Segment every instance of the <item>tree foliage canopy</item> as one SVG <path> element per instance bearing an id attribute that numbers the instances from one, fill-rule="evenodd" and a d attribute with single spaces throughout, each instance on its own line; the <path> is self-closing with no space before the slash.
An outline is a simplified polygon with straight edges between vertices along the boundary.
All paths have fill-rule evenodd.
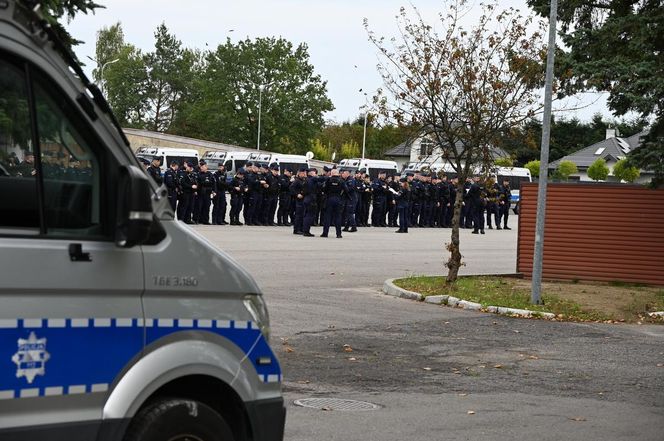
<path id="1" fill-rule="evenodd" d="M 589 167 L 587 171 L 588 176 L 595 181 L 603 181 L 607 178 L 610 171 L 605 159 L 599 158 L 593 162 Z"/>
<path id="2" fill-rule="evenodd" d="M 630 183 L 634 182 L 640 175 L 640 170 L 636 167 L 630 165 L 627 159 L 621 159 L 614 165 L 613 170 L 613 174 L 618 181 L 624 181 Z"/>
<path id="3" fill-rule="evenodd" d="M 567 160 L 562 160 L 559 164 L 556 170 L 556 176 L 557 178 L 565 181 L 572 175 L 578 172 L 578 168 L 574 162 Z"/>

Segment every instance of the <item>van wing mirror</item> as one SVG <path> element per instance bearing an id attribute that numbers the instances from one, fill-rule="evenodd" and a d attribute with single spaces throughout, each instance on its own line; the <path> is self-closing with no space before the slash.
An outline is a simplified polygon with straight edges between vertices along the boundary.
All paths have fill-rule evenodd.
<path id="1" fill-rule="evenodd" d="M 118 215 L 115 236 L 115 241 L 117 246 L 128 248 L 143 243 L 148 239 L 153 220 L 152 202 L 151 198 L 153 191 L 149 181 L 149 177 L 140 169 L 132 165 L 120 167 L 118 191 Z"/>

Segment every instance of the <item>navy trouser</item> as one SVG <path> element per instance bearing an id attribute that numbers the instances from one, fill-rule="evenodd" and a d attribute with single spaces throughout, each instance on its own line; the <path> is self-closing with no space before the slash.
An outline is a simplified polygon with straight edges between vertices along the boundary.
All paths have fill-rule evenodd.
<path id="1" fill-rule="evenodd" d="M 500 216 L 498 204 L 494 202 L 488 202 L 486 208 L 487 224 L 490 228 L 492 226 L 491 217 L 492 213 L 494 216 L 495 224 L 496 226 L 500 226 Z"/>
<path id="2" fill-rule="evenodd" d="M 177 199 L 177 192 L 174 190 L 168 190 L 168 199 L 171 206 L 174 212 L 176 211 Z"/>
<path id="3" fill-rule="evenodd" d="M 411 217 L 409 225 L 413 225 L 417 226 L 420 217 L 421 211 L 421 203 L 418 201 L 414 201 L 412 204 Z"/>
<path id="4" fill-rule="evenodd" d="M 288 223 L 288 218 L 290 211 L 291 196 L 290 193 L 280 193 L 279 198 L 279 202 L 277 214 L 277 222 L 282 224 Z"/>
<path id="5" fill-rule="evenodd" d="M 408 205 L 401 205 L 397 207 L 398 214 L 399 230 L 401 231 L 408 232 L 409 220 L 409 209 Z"/>
<path id="6" fill-rule="evenodd" d="M 212 222 L 216 224 L 220 224 L 225 221 L 225 218 L 227 207 L 225 192 L 216 195 L 213 201 Z"/>
<path id="7" fill-rule="evenodd" d="M 239 222 L 239 218 L 241 210 L 242 210 L 243 200 L 242 196 L 238 194 L 239 195 L 231 195 L 231 202 L 230 200 L 231 205 L 230 218 L 231 222 Z"/>
<path id="8" fill-rule="evenodd" d="M 263 201 L 263 214 L 261 222 L 265 224 L 273 224 L 276 211 L 277 207 L 278 197 L 275 193 L 274 195 L 270 194 L 265 197 Z"/>
<path id="9" fill-rule="evenodd" d="M 373 206 L 372 217 L 372 226 L 380 226 L 385 224 L 385 211 L 386 197 L 379 197 L 374 200 Z"/>
<path id="10" fill-rule="evenodd" d="M 350 199 L 347 199 L 345 203 L 345 217 L 344 226 L 348 228 L 349 227 L 356 227 L 357 225 L 356 219 L 357 195 L 353 194 Z"/>
<path id="11" fill-rule="evenodd" d="M 199 203 L 198 222 L 204 224 L 210 224 L 210 219 L 211 193 L 203 192 L 198 196 Z"/>
<path id="12" fill-rule="evenodd" d="M 297 199 L 296 197 L 294 205 L 294 220 L 293 225 L 294 229 L 294 233 L 303 232 L 304 224 L 303 226 L 304 218 L 304 204 L 303 199 Z"/>
<path id="13" fill-rule="evenodd" d="M 182 215 L 180 219 L 189 224 L 192 220 L 192 213 L 194 206 L 194 193 L 184 193 L 183 196 L 181 205 L 182 207 Z"/>
<path id="14" fill-rule="evenodd" d="M 317 204 L 315 198 L 309 196 L 305 196 L 304 201 L 303 230 L 301 230 L 305 233 L 310 233 L 310 229 L 313 224 L 318 213 L 318 209 Z"/>
<path id="15" fill-rule="evenodd" d="M 324 220 L 323 235 L 327 235 L 332 221 L 334 223 L 337 236 L 341 236 L 341 223 L 342 207 L 343 209 L 341 197 L 339 196 L 332 195 L 327 198 L 326 203 Z"/>
<path id="16" fill-rule="evenodd" d="M 471 205 L 471 211 L 473 222 L 473 226 L 475 232 L 479 230 L 483 231 L 485 223 L 484 220 L 484 209 L 481 203 L 475 203 Z"/>
<path id="17" fill-rule="evenodd" d="M 510 208 L 509 204 L 504 204 L 499 206 L 500 216 L 498 220 L 497 221 L 497 225 L 500 226 L 501 218 L 503 223 L 504 227 L 507 227 L 507 223 L 508 221 Z"/>

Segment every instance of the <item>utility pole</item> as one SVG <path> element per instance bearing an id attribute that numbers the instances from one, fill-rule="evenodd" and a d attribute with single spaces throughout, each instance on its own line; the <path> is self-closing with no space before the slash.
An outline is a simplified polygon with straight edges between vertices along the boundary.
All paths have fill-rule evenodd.
<path id="1" fill-rule="evenodd" d="M 362 159 L 365 159 L 365 153 L 366 139 L 367 125 L 367 121 L 368 113 L 365 108 L 364 121 L 363 137 L 362 150 Z"/>
<path id="2" fill-rule="evenodd" d="M 557 0 L 551 0 L 550 7 L 548 50 L 545 83 L 545 95 L 543 121 L 539 178 L 537 204 L 537 212 L 532 276 L 531 304 L 541 304 L 541 285 L 546 205 L 546 198 L 548 174 L 549 151 L 552 105 L 552 89 L 557 15 Z"/>

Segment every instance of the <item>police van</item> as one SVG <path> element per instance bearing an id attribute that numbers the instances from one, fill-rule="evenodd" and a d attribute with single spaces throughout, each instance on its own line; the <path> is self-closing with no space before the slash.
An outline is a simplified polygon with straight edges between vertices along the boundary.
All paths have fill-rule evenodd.
<path id="1" fill-rule="evenodd" d="M 250 160 L 262 164 L 269 164 L 274 163 L 278 164 L 282 173 L 285 169 L 289 169 L 293 172 L 297 172 L 298 168 L 304 167 L 309 168 L 310 164 L 309 159 L 304 155 L 296 155 L 273 153 L 252 153 L 250 156 Z"/>
<path id="2" fill-rule="evenodd" d="M 377 178 L 380 172 L 385 172 L 389 175 L 394 175 L 398 174 L 398 167 L 395 161 L 353 158 L 351 159 L 342 159 L 339 163 L 339 171 L 349 171 L 353 174 L 356 170 L 360 170 L 364 169 L 369 175 L 372 180 Z"/>
<path id="3" fill-rule="evenodd" d="M 270 324 L 264 299 L 255 281 L 240 265 L 186 225 L 175 220 L 163 187 L 158 188 L 142 169 L 98 88 L 92 84 L 51 28 L 34 11 L 9 0 L 0 1 L 0 114 L 8 122 L 0 131 L 0 220 L 0 440 L 199 441 L 282 441 L 285 416 L 280 365 L 269 343 Z"/>
<path id="4" fill-rule="evenodd" d="M 212 170 L 216 169 L 221 162 L 225 165 L 225 169 L 228 175 L 229 179 L 233 177 L 238 170 L 243 167 L 250 159 L 251 152 L 232 151 L 230 152 L 209 151 L 204 153 L 202 159 L 206 160 L 209 169 Z"/>
<path id="5" fill-rule="evenodd" d="M 199 161 L 199 154 L 197 150 L 193 149 L 165 148 L 161 147 L 141 147 L 136 152 L 136 156 L 140 159 L 144 159 L 150 162 L 157 156 L 160 160 L 160 168 L 163 174 L 168 169 L 173 161 L 177 161 L 179 166 L 182 167 L 185 161 L 190 163 L 192 166 L 196 166 Z"/>

